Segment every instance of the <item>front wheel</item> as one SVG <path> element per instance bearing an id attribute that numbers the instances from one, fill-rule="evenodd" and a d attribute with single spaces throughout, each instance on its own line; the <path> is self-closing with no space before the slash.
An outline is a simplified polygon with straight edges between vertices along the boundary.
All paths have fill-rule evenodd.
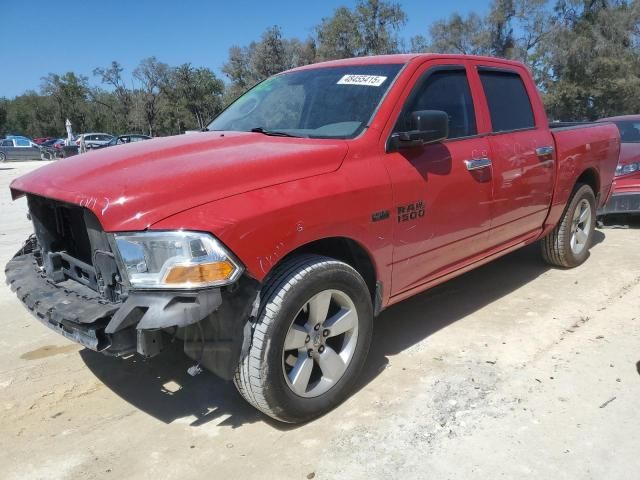
<path id="1" fill-rule="evenodd" d="M 542 254 L 546 262 L 552 265 L 568 268 L 580 265 L 587 259 L 589 250 L 592 244 L 596 223 L 596 212 L 595 195 L 590 186 L 578 184 L 575 189 L 574 193 L 559 223 L 548 236 L 541 240 Z"/>
<path id="2" fill-rule="evenodd" d="M 365 361 L 371 340 L 373 314 L 370 293 L 362 277 L 349 265 L 330 258 L 313 255 L 303 255 L 284 262 L 265 283 L 260 310 L 254 328 L 248 353 L 241 361 L 234 379 L 237 389 L 248 402 L 264 413 L 282 422 L 297 423 L 312 419 L 332 409 L 346 399 L 353 388 Z"/>

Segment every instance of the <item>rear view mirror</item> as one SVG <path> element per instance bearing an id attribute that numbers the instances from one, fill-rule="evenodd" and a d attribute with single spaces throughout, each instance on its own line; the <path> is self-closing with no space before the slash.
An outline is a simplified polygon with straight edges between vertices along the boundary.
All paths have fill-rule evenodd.
<path id="1" fill-rule="evenodd" d="M 408 131 L 394 133 L 391 138 L 391 144 L 392 150 L 415 147 L 426 144 L 439 142 L 447 138 L 449 133 L 449 120 L 447 112 L 436 110 L 424 110 L 412 112 L 410 119 L 410 130 Z"/>

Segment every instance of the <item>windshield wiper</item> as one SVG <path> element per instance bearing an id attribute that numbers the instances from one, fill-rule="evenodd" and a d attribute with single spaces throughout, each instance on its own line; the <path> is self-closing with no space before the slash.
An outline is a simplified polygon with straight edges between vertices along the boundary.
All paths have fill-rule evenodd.
<path id="1" fill-rule="evenodd" d="M 267 130 L 262 127 L 255 127 L 250 130 L 250 131 L 255 133 L 259 133 L 270 136 L 288 137 L 297 138 L 301 138 L 301 137 L 285 132 L 281 131 L 269 130 Z"/>

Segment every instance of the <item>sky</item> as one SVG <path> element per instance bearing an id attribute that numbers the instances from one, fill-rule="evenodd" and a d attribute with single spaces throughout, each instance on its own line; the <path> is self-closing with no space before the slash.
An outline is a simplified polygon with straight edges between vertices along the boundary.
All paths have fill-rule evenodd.
<path id="1" fill-rule="evenodd" d="M 173 66 L 188 62 L 196 66 L 209 67 L 222 77 L 221 69 L 227 58 L 228 48 L 234 45 L 245 45 L 258 38 L 268 26 L 279 25 L 285 37 L 307 38 L 322 18 L 330 16 L 336 8 L 343 5 L 353 8 L 355 0 L 331 0 L 297 1 L 267 0 L 257 1 L 235 0 L 223 2 L 216 0 L 83 0 L 0 0 L 0 22 L 2 34 L 0 45 L 0 97 L 12 98 L 30 89 L 38 91 L 42 77 L 50 73 L 62 74 L 70 70 L 87 76 L 96 85 L 99 80 L 92 75 L 93 68 L 106 67 L 115 59 L 122 64 L 128 77 L 141 59 L 152 56 Z M 406 39 L 419 34 L 425 35 L 430 24 L 455 12 L 486 11 L 488 2 L 466 0 L 399 0 L 409 20 L 400 34 Z"/>

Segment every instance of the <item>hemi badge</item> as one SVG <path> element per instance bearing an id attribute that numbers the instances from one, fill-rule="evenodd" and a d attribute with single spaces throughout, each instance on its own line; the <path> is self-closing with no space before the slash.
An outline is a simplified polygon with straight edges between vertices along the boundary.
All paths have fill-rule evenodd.
<path id="1" fill-rule="evenodd" d="M 372 214 L 372 221 L 375 222 L 383 220 L 388 219 L 391 213 L 387 210 L 381 210 L 383 211 L 379 211 Z"/>

